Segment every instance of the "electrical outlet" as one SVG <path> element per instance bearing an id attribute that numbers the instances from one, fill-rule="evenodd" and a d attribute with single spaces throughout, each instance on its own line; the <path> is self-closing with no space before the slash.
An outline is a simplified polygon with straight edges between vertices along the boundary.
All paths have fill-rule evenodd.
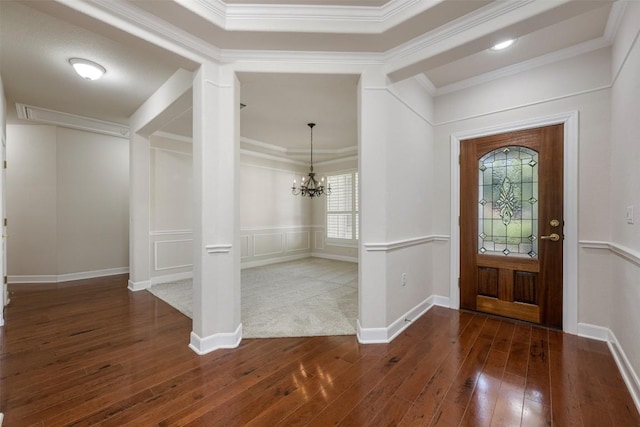
<path id="1" fill-rule="evenodd" d="M 402 285 L 403 287 L 406 286 L 407 281 L 406 277 L 406 273 L 403 273 L 402 276 Z"/>
<path id="2" fill-rule="evenodd" d="M 628 224 L 634 224 L 634 207 L 632 206 L 628 206 L 627 208 L 626 215 L 626 219 Z"/>

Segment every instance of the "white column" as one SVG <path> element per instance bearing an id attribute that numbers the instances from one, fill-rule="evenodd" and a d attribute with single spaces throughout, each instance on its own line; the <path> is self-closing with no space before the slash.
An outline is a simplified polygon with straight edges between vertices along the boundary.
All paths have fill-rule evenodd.
<path id="1" fill-rule="evenodd" d="M 239 83 L 232 68 L 205 62 L 196 74 L 193 83 L 193 141 L 194 217 L 193 328 L 190 346 L 196 353 L 203 354 L 221 348 L 235 347 L 240 343 L 242 330 L 240 319 L 240 264 L 238 202 L 236 194 L 238 186 L 239 150 Z"/>
<path id="2" fill-rule="evenodd" d="M 386 159 L 388 127 L 386 77 L 378 68 L 364 72 L 361 76 L 358 91 L 359 113 L 359 140 L 358 144 L 359 162 L 360 204 L 359 302 L 358 340 L 364 343 L 387 342 L 387 305 L 386 286 L 387 252 L 367 249 L 368 245 L 387 242 L 387 186 Z"/>
<path id="3" fill-rule="evenodd" d="M 129 272 L 129 289 L 133 291 L 149 288 L 150 284 L 150 248 L 149 225 L 150 163 L 150 145 L 148 137 L 132 132 L 130 139 L 130 172 L 129 208 L 130 212 L 129 235 L 129 257 L 130 261 Z"/>

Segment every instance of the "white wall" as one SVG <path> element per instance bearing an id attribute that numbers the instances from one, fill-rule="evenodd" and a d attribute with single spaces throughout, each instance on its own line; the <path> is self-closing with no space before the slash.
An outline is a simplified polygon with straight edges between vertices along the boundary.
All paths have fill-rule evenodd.
<path id="1" fill-rule="evenodd" d="M 318 201 L 292 195 L 290 189 L 294 178 L 300 181 L 300 176 L 305 173 L 303 167 L 253 156 L 246 152 L 241 155 L 240 174 L 240 217 L 241 259 L 243 267 L 255 266 L 276 261 L 307 257 L 311 255 L 312 249 L 315 245 L 316 229 L 313 225 L 312 218 L 313 204 Z"/>
<path id="2" fill-rule="evenodd" d="M 58 275 L 57 262 L 57 158 L 56 128 L 52 126 L 33 126 L 7 125 L 7 162 L 11 165 L 7 170 L 7 218 L 11 225 L 9 229 L 11 234 L 7 242 L 7 252 L 8 272 L 12 282 L 21 276 L 54 276 Z"/>
<path id="3" fill-rule="evenodd" d="M 640 34 L 640 2 L 629 2 L 613 48 L 612 72 L 614 77 L 612 93 L 611 152 L 611 242 L 616 250 L 616 254 L 609 254 L 611 261 L 611 278 L 599 284 L 610 294 L 610 303 L 607 308 L 609 322 L 602 325 L 611 329 L 635 374 L 635 386 L 629 387 L 636 400 L 636 404 L 640 404 L 640 384 L 637 376 L 640 371 L 640 312 L 637 308 L 640 304 L 640 122 L 640 43 L 638 39 Z M 634 224 L 627 224 L 626 211 L 631 205 L 634 209 Z M 633 373 L 629 373 L 629 378 L 633 378 Z"/>
<path id="4" fill-rule="evenodd" d="M 150 138 L 150 243 L 150 276 L 152 284 L 164 281 L 170 281 L 191 276 L 193 261 L 193 169 L 192 142 L 153 135 Z"/>
<path id="5" fill-rule="evenodd" d="M 440 206 L 433 199 L 433 186 L 436 177 L 431 166 L 435 161 L 433 155 L 434 145 L 432 124 L 432 109 L 431 98 L 425 89 L 416 81 L 411 79 L 390 86 L 389 109 L 389 126 L 387 161 L 390 167 L 387 173 L 386 191 L 388 195 L 387 208 L 387 242 L 408 241 L 425 238 L 433 235 L 432 212 Z M 389 252 L 387 271 L 387 320 L 404 319 L 404 314 L 418 303 L 437 293 L 434 289 L 432 255 L 436 246 L 440 246 L 438 242 L 426 241 L 422 243 L 409 246 Z M 406 285 L 402 286 L 401 279 L 403 272 L 406 276 Z"/>
<path id="6" fill-rule="evenodd" d="M 359 339 L 363 342 L 387 341 L 408 324 L 404 321 L 405 317 L 412 319 L 430 304 L 435 293 L 432 270 L 432 256 L 436 243 L 432 239 L 432 214 L 440 205 L 433 200 L 434 175 L 433 174 L 434 155 L 431 96 L 414 78 L 392 85 L 376 69 L 362 74 L 359 97 L 360 116 L 359 131 L 359 166 L 361 193 L 361 227 L 359 313 Z M 402 274 L 406 274 L 406 286 L 402 285 Z"/>
<path id="7" fill-rule="evenodd" d="M 6 101 L 1 76 L 0 77 L 0 141 L 4 146 L 6 143 Z M 4 312 L 2 308 L 7 304 L 8 296 L 7 284 L 3 281 L 4 284 L 0 287 L 0 326 L 4 324 L 4 320 L 3 316 Z M 3 243 L 0 247 L 0 277 L 4 277 L 7 273 L 5 270 L 6 266 L 4 262 L 6 255 L 6 247 Z M 5 194 L 4 175 L 0 173 L 0 200 L 4 200 Z M 5 160 L 3 151 L 3 155 L 0 159 L 0 163 Z M 5 243 L 5 238 L 2 238 L 2 242 Z M 4 227 L 2 229 L 4 233 Z"/>
<path id="8" fill-rule="evenodd" d="M 54 282 L 103 275 L 124 273 L 128 272 L 128 147 L 127 140 L 93 133 L 50 126 L 7 125 L 7 160 L 12 166 L 7 169 L 7 215 L 11 228 L 11 237 L 8 241 L 8 273 L 10 282 Z"/>

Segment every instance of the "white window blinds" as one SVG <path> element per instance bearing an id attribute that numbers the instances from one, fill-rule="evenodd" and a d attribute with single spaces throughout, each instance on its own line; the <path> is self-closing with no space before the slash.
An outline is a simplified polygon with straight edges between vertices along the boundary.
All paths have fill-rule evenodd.
<path id="1" fill-rule="evenodd" d="M 354 241 L 358 239 L 358 176 L 357 172 L 350 172 L 337 175 L 328 176 L 332 192 L 327 198 L 327 239 L 353 240 Z"/>

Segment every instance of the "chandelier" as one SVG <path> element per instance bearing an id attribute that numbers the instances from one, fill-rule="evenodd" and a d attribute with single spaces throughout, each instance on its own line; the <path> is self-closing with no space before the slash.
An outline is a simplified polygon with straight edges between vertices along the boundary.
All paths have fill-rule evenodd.
<path id="1" fill-rule="evenodd" d="M 331 187 L 329 182 L 327 182 L 327 187 L 324 186 L 324 176 L 319 182 L 315 178 L 315 174 L 313 171 L 313 128 L 316 123 L 307 123 L 310 129 L 311 139 L 311 152 L 310 171 L 307 179 L 303 175 L 299 188 L 297 185 L 295 180 L 293 180 L 292 193 L 294 195 L 298 195 L 307 196 L 311 198 L 318 197 L 324 194 L 329 196 L 331 193 Z"/>

